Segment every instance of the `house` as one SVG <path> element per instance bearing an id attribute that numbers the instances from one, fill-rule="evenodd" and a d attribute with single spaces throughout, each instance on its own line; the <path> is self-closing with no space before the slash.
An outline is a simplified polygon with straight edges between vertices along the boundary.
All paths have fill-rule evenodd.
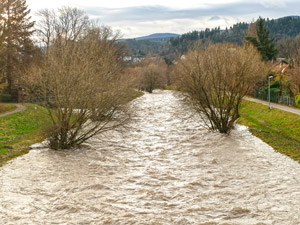
<path id="1" fill-rule="evenodd" d="M 276 75 L 280 75 L 284 74 L 285 70 L 289 68 L 289 64 L 288 61 L 284 58 L 277 58 L 277 59 L 274 63 L 273 68 L 272 66 L 272 70 Z"/>

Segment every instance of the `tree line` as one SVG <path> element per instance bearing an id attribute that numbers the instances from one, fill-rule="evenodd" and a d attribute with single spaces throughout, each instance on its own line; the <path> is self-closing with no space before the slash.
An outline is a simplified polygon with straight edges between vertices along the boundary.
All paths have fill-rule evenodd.
<path id="1" fill-rule="evenodd" d="M 222 30 L 218 27 L 211 29 L 208 28 L 204 30 L 200 31 L 194 31 L 186 33 L 181 36 L 177 38 L 171 38 L 170 43 L 170 47 L 175 51 L 183 53 L 187 51 L 194 41 L 199 40 L 203 42 L 220 43 L 226 43 L 228 42 L 237 44 L 242 45 L 244 40 L 247 35 L 247 32 L 250 26 L 256 23 L 247 23 L 244 22 L 235 24 L 229 28 Z M 270 31 L 270 36 L 273 37 L 276 42 L 287 37 L 293 37 L 297 36 L 300 32 L 300 17 L 285 17 L 277 19 L 263 19 L 265 27 Z"/>
<path id="2" fill-rule="evenodd" d="M 179 37 L 175 38 L 171 38 L 169 42 L 155 42 L 151 40 L 125 40 L 132 54 L 139 55 L 143 56 L 149 54 L 158 54 L 163 57 L 175 58 L 179 54 L 183 54 L 189 50 L 193 46 L 193 42 L 201 40 L 202 42 L 213 43 L 234 43 L 240 45 L 242 45 L 249 29 L 255 22 L 249 23 L 243 22 L 239 22 L 230 27 L 226 27 L 223 31 L 220 27 L 211 28 L 207 28 L 200 31 L 196 30 L 183 34 Z M 270 31 L 270 37 L 274 37 L 276 44 L 281 40 L 285 39 L 289 37 L 292 38 L 300 34 L 300 17 L 296 16 L 290 16 L 277 19 L 263 19 L 265 27 Z M 280 55 L 281 51 L 278 56 L 284 57 Z"/>

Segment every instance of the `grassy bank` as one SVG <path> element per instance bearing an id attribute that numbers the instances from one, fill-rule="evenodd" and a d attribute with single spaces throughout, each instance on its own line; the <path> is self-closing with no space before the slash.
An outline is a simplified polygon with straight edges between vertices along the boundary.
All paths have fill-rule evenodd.
<path id="1" fill-rule="evenodd" d="M 14 110 L 16 109 L 16 106 L 12 104 L 4 103 L 0 103 L 0 115 Z"/>
<path id="2" fill-rule="evenodd" d="M 127 97 L 125 101 L 128 102 L 129 102 L 135 99 L 144 95 L 144 92 L 135 90 L 130 90 L 128 94 L 127 92 Z"/>
<path id="3" fill-rule="evenodd" d="M 29 146 L 35 143 L 43 141 L 46 137 L 44 131 L 51 123 L 47 110 L 44 108 L 36 105 L 30 104 L 25 104 L 28 108 L 27 110 L 14 114 L 0 118 L 0 167 L 7 161 L 15 157 L 22 155 L 26 153 L 30 150 Z M 133 90 L 128 93 L 127 97 L 126 102 L 128 102 L 143 95 L 143 92 Z M 16 109 L 14 105 L 5 104 L 5 107 L 1 108 L 3 109 L 2 113 Z"/>
<path id="4" fill-rule="evenodd" d="M 300 162 L 300 116 L 295 114 L 280 110 L 274 108 L 270 111 L 267 106 L 261 104 L 248 101 L 244 100 L 241 109 L 241 117 L 238 122 L 249 127 L 250 132 L 254 135 L 258 137 L 271 146 L 276 150 Z"/>
<path id="5" fill-rule="evenodd" d="M 14 114 L 0 118 L 0 166 L 5 162 L 10 159 L 28 152 L 29 150 L 29 146 L 33 144 L 41 141 L 45 138 L 42 133 L 42 130 L 50 124 L 50 121 L 47 112 L 47 110 L 39 106 L 34 105 L 30 104 L 25 104 L 28 108 L 27 110 Z"/>

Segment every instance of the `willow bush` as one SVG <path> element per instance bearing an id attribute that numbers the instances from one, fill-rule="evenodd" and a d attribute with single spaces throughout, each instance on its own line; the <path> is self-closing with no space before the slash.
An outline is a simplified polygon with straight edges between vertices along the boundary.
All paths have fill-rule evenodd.
<path id="1" fill-rule="evenodd" d="M 198 48 L 187 53 L 183 59 L 182 58 L 176 67 L 177 85 L 184 93 L 186 103 L 201 116 L 207 127 L 211 130 L 218 130 L 219 132 L 229 134 L 234 127 L 235 122 L 239 117 L 239 108 L 243 98 L 254 84 L 265 75 L 264 64 L 258 51 L 253 46 L 239 46 L 231 44 L 217 44 L 210 45 L 205 49 Z"/>

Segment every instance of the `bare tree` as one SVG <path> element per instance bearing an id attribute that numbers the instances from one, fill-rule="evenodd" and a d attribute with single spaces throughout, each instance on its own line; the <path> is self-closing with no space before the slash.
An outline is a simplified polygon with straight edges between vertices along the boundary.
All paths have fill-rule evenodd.
<path id="1" fill-rule="evenodd" d="M 294 95 L 298 95 L 300 92 L 300 35 L 297 36 L 293 38 L 289 37 L 279 41 L 278 44 L 280 51 L 281 56 L 285 57 L 288 59 L 289 63 L 289 67 L 284 72 L 287 76 L 287 81 L 288 79 L 290 88 Z"/>
<path id="2" fill-rule="evenodd" d="M 185 95 L 187 103 L 202 117 L 205 123 L 210 130 L 218 130 L 222 133 L 230 133 L 234 126 L 235 122 L 239 116 L 239 109 L 242 99 L 247 93 L 252 85 L 256 83 L 259 78 L 264 75 L 264 65 L 261 61 L 260 55 L 254 47 L 250 46 L 246 46 L 242 47 L 231 44 L 218 44 L 211 45 L 205 50 L 198 49 L 190 52 L 179 63 L 177 67 L 177 82 L 179 87 Z"/>
<path id="3" fill-rule="evenodd" d="M 152 56 L 148 56 L 144 61 L 142 64 L 142 70 L 140 76 L 140 85 L 141 89 L 145 90 L 150 93 L 152 93 L 154 89 L 158 88 L 162 88 L 166 85 L 167 81 L 167 66 L 164 60 L 157 57 Z"/>
<path id="4" fill-rule="evenodd" d="M 286 72 L 288 81 L 290 82 L 290 88 L 292 92 L 295 96 L 299 94 L 300 92 L 300 66 L 298 65 L 296 65 L 294 66 Z"/>
<path id="5" fill-rule="evenodd" d="M 29 72 L 26 80 L 30 88 L 34 88 L 35 94 L 39 96 L 42 104 L 47 107 L 50 116 L 52 120 L 53 126 L 50 130 L 50 146 L 54 149 L 66 149 L 81 144 L 93 136 L 118 127 L 124 124 L 128 120 L 130 115 L 128 109 L 127 102 L 129 87 L 129 82 L 121 73 L 122 66 L 120 62 L 121 54 L 116 42 L 116 37 L 109 28 L 92 26 L 81 11 L 70 8 L 64 8 L 50 21 L 60 21 L 55 23 L 45 24 L 44 31 L 47 48 L 44 58 L 41 64 L 32 66 Z M 42 14 L 44 21 L 49 21 L 46 14 Z"/>
<path id="6" fill-rule="evenodd" d="M 62 7 L 56 11 L 54 10 L 44 9 L 37 12 L 37 16 L 41 18 L 36 24 L 36 28 L 39 41 L 46 49 L 52 44 L 59 38 L 70 41 L 76 41 L 80 39 L 84 35 L 85 35 L 91 24 L 90 20 L 82 10 L 76 8 L 66 7 Z"/>
<path id="7" fill-rule="evenodd" d="M 125 71 L 127 77 L 132 81 L 133 85 L 134 88 L 137 89 L 141 89 L 141 85 L 140 84 L 141 80 L 142 68 L 141 66 L 128 66 Z"/>
<path id="8" fill-rule="evenodd" d="M 289 62 L 290 64 L 295 65 L 300 64 L 299 50 L 300 46 L 300 35 L 297 36 L 293 38 L 289 37 L 287 37 L 278 41 L 277 44 L 279 51 L 279 56 L 282 57 L 286 58 Z"/>
<path id="9" fill-rule="evenodd" d="M 294 48 L 294 52 L 290 59 L 291 63 L 291 66 L 284 72 L 287 74 L 287 78 L 290 83 L 290 88 L 293 93 L 295 96 L 299 94 L 300 92 L 300 49 L 299 47 L 295 49 Z"/>
<path id="10" fill-rule="evenodd" d="M 38 40 L 43 47 L 47 48 L 51 44 L 54 42 L 54 38 L 56 37 L 55 32 L 55 26 L 57 18 L 56 17 L 56 12 L 53 10 L 45 9 L 41 9 L 43 10 L 38 11 L 36 15 L 40 18 L 39 21 L 36 22 L 36 35 L 38 36 Z"/>
<path id="11" fill-rule="evenodd" d="M 246 34 L 246 36 L 251 36 L 257 38 L 256 23 L 257 22 L 253 21 L 249 24 Z"/>

